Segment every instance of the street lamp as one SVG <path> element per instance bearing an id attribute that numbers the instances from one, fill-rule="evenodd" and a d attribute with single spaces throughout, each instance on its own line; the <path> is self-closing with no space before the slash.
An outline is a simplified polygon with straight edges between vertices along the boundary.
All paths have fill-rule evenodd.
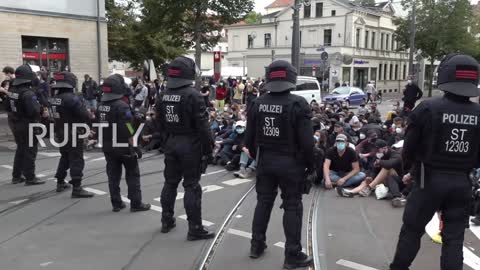
<path id="1" fill-rule="evenodd" d="M 300 32 L 300 28 L 299 24 L 300 19 L 299 12 L 302 5 L 306 6 L 310 6 L 311 3 L 310 0 L 295 0 L 295 2 L 292 8 L 294 10 L 293 17 L 293 21 L 292 44 L 292 49 L 291 58 L 292 56 L 291 62 L 293 66 L 297 69 L 297 72 L 299 72 L 300 66 Z"/>

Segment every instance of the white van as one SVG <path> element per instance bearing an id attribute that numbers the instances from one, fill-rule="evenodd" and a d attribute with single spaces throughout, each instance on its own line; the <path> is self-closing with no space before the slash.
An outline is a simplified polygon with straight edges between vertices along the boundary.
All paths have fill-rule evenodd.
<path id="1" fill-rule="evenodd" d="M 309 104 L 314 100 L 319 103 L 321 103 L 322 99 L 321 98 L 321 89 L 320 85 L 318 81 L 315 77 L 299 76 L 297 78 L 297 86 L 296 90 L 291 93 L 297 95 L 304 97 L 306 99 Z"/>

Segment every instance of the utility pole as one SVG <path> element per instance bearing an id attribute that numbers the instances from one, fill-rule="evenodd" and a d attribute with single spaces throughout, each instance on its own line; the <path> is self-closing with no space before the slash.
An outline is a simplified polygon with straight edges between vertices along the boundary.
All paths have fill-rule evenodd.
<path id="1" fill-rule="evenodd" d="M 294 6 L 292 7 L 294 11 L 293 16 L 293 23 L 292 42 L 291 63 L 297 70 L 297 72 L 299 72 L 300 66 L 300 59 L 299 61 L 300 55 L 300 35 L 299 16 L 299 12 L 301 5 L 300 0 L 295 0 Z"/>
<path id="2" fill-rule="evenodd" d="M 413 0 L 412 3 L 411 25 L 410 30 L 410 46 L 409 63 L 409 67 L 410 73 L 409 71 L 412 81 L 414 78 L 415 73 L 414 70 L 414 58 L 415 44 L 416 24 L 416 7 L 415 0 Z"/>

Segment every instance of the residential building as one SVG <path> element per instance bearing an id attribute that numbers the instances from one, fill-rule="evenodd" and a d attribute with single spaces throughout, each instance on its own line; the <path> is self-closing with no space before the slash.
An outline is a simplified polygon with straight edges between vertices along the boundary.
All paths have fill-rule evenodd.
<path id="1" fill-rule="evenodd" d="M 335 83 L 344 83 L 362 88 L 370 81 L 374 81 L 378 89 L 384 92 L 399 92 L 404 87 L 408 72 L 408 53 L 404 51 L 397 51 L 398 45 L 395 39 L 394 32 L 396 28 L 393 21 L 396 12 L 390 2 L 378 3 L 374 6 L 360 6 L 352 3 L 347 0 L 312 0 L 310 5 L 300 7 L 300 30 L 301 50 L 299 75 L 314 76 L 321 80 L 328 80 L 331 90 Z M 293 0 L 290 0 L 289 5 L 264 16 L 260 24 L 239 24 L 226 27 L 228 31 L 228 39 L 229 53 L 227 58 L 231 66 L 248 67 L 248 76 L 261 78 L 264 74 L 264 68 L 274 59 L 291 60 Z M 322 61 L 321 56 L 325 51 L 330 56 L 327 61 Z"/>

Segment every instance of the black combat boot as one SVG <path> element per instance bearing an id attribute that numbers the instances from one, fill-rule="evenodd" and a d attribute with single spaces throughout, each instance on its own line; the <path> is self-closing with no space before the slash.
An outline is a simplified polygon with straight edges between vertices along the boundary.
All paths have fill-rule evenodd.
<path id="1" fill-rule="evenodd" d="M 80 186 L 75 187 L 74 185 L 71 196 L 73 198 L 90 198 L 94 196 L 94 194 L 85 190 Z"/>
<path id="2" fill-rule="evenodd" d="M 57 183 L 56 192 L 62 192 L 70 188 L 70 185 L 68 184 L 63 180 L 57 180 Z"/>
<path id="3" fill-rule="evenodd" d="M 112 211 L 114 212 L 118 212 L 125 208 L 126 208 L 126 204 L 124 202 L 120 202 L 122 203 L 114 206 L 113 205 Z"/>
<path id="4" fill-rule="evenodd" d="M 284 265 L 284 269 L 293 269 L 307 267 L 313 264 L 313 259 L 311 256 L 307 256 L 304 252 L 299 252 L 296 256 L 288 255 L 285 258 Z"/>
<path id="5" fill-rule="evenodd" d="M 151 206 L 150 204 L 142 203 L 135 205 L 131 205 L 130 210 L 132 212 L 137 212 L 146 211 L 150 210 Z"/>
<path id="6" fill-rule="evenodd" d="M 46 184 L 45 183 L 45 181 L 39 179 L 39 178 L 36 177 L 30 180 L 27 179 L 25 182 L 25 186 L 38 185 Z"/>
<path id="7" fill-rule="evenodd" d="M 202 240 L 209 239 L 213 238 L 215 235 L 215 233 L 207 231 L 203 226 L 204 225 L 197 225 L 189 223 L 189 229 L 187 237 L 188 242 L 189 241 Z"/>
<path id="8" fill-rule="evenodd" d="M 13 178 L 12 179 L 12 184 L 17 184 L 25 182 L 27 180 L 23 177 L 15 177 Z"/>
<path id="9" fill-rule="evenodd" d="M 256 259 L 262 256 L 264 252 L 267 247 L 267 245 L 263 242 L 253 241 L 252 239 L 252 242 L 250 250 L 250 258 L 255 259 Z"/>
<path id="10" fill-rule="evenodd" d="M 172 229 L 176 227 L 176 223 L 175 218 L 169 218 L 163 219 L 162 217 L 162 225 L 161 232 L 163 233 L 167 233 L 171 231 Z"/>

